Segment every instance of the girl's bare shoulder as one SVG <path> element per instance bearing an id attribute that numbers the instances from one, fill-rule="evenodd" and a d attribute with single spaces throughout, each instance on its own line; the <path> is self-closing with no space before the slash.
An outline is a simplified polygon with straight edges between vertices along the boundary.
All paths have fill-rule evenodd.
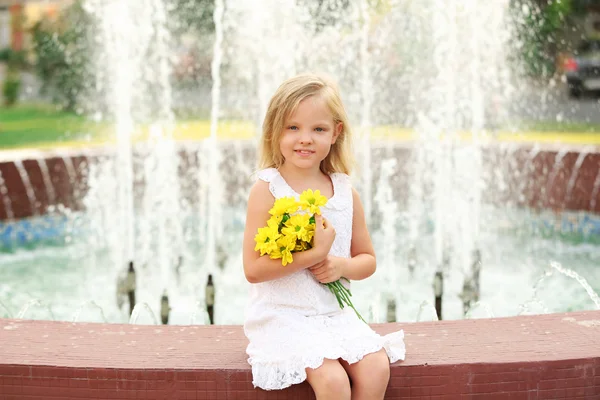
<path id="1" fill-rule="evenodd" d="M 258 179 L 251 188 L 249 193 L 248 202 L 271 205 L 274 201 L 274 197 L 271 192 L 269 186 L 269 182 L 259 179 Z"/>

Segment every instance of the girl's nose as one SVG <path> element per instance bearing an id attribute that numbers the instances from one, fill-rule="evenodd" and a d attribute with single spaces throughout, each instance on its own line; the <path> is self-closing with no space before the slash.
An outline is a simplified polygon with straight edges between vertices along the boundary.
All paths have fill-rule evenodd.
<path id="1" fill-rule="evenodd" d="M 304 144 L 311 143 L 312 143 L 312 136 L 310 133 L 310 132 L 303 131 L 300 137 L 300 143 Z"/>

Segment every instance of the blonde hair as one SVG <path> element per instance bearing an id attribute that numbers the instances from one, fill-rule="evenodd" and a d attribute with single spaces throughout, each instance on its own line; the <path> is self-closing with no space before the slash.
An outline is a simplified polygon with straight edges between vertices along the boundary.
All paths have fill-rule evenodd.
<path id="1" fill-rule="evenodd" d="M 263 129 L 259 168 L 278 168 L 284 163 L 284 158 L 280 150 L 280 139 L 285 126 L 286 119 L 295 112 L 300 102 L 309 97 L 318 96 L 324 100 L 334 120 L 334 129 L 338 123 L 342 122 L 342 131 L 332 146 L 328 155 L 321 163 L 320 170 L 327 174 L 335 172 L 350 173 L 353 162 L 351 147 L 351 131 L 346 112 L 342 102 L 338 87 L 333 81 L 323 76 L 312 74 L 301 74 L 285 81 L 281 84 L 271 99 L 266 114 L 263 124 Z"/>

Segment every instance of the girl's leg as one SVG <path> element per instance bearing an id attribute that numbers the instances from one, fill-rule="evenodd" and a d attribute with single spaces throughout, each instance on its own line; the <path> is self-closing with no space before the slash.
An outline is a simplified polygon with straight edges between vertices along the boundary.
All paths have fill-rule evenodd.
<path id="1" fill-rule="evenodd" d="M 350 400 L 351 396 L 350 385 L 348 376 L 345 370 L 342 366 L 339 361 L 335 360 L 325 359 L 322 365 L 316 369 L 306 368 L 308 382 L 314 390 L 317 400 L 327 400 L 331 399 L 338 400 Z"/>
<path id="2" fill-rule="evenodd" d="M 379 351 L 366 355 L 363 359 L 353 364 L 350 364 L 343 360 L 340 361 L 342 365 L 352 380 L 352 400 L 369 400 L 384 399 L 390 376 L 390 363 L 384 348 Z"/>

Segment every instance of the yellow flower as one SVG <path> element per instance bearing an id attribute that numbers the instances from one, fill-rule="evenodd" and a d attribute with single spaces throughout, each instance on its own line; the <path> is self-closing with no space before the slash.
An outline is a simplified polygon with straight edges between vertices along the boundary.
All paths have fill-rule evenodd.
<path id="1" fill-rule="evenodd" d="M 294 251 L 297 252 L 299 252 L 310 249 L 311 247 L 309 242 L 301 241 L 303 240 L 298 240 L 296 243 Z"/>
<path id="2" fill-rule="evenodd" d="M 285 223 L 283 229 L 282 227 L 281 233 L 287 236 L 293 236 L 298 239 L 309 242 L 314 234 L 314 228 L 311 235 L 310 222 L 310 215 L 306 214 L 302 214 L 300 215 L 294 215 L 289 218 Z"/>
<path id="3" fill-rule="evenodd" d="M 270 254 L 278 248 L 277 241 L 282 235 L 278 232 L 278 224 L 276 224 L 270 220 L 267 227 L 259 228 L 257 233 L 254 238 L 256 245 L 254 251 L 260 251 L 261 256 L 266 254 Z"/>
<path id="4" fill-rule="evenodd" d="M 267 224 L 268 226 L 274 228 L 272 229 L 278 230 L 280 224 L 283 218 L 283 215 L 273 215 L 267 222 Z"/>
<path id="5" fill-rule="evenodd" d="M 286 213 L 290 214 L 295 213 L 298 209 L 299 205 L 295 198 L 291 197 L 281 197 L 283 198 L 276 199 L 274 204 L 269 213 L 274 216 L 281 216 Z"/>
<path id="6" fill-rule="evenodd" d="M 305 210 L 313 214 L 321 214 L 320 207 L 325 206 L 327 202 L 327 197 L 320 195 L 320 190 L 313 191 L 310 189 L 308 189 L 300 195 L 300 206 Z"/>
<path id="7" fill-rule="evenodd" d="M 315 225 L 316 224 L 312 223 L 308 226 L 307 231 L 306 241 L 307 243 L 312 245 L 312 241 L 314 237 L 315 229 Z"/>
<path id="8" fill-rule="evenodd" d="M 282 265 L 285 266 L 293 261 L 293 257 L 291 252 L 295 249 L 296 239 L 294 236 L 281 236 L 277 241 L 277 247 L 270 255 L 270 259 L 282 259 Z"/>

